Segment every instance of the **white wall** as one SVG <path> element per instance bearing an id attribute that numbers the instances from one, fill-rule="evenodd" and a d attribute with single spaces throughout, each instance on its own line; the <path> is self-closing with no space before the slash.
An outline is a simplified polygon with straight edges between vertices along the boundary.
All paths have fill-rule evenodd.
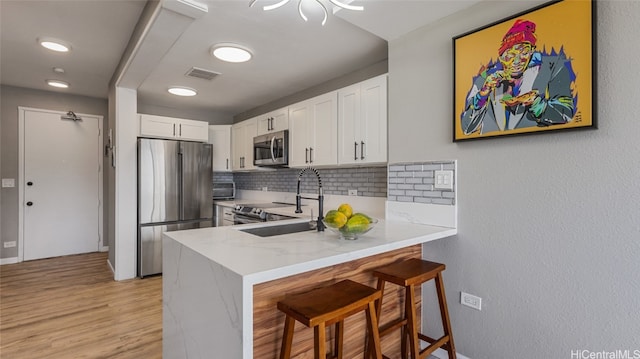
<path id="1" fill-rule="evenodd" d="M 478 5 L 430 26 L 419 29 L 390 43 L 389 74 L 389 152 L 390 162 L 458 159 L 459 236 L 424 246 L 425 257 L 448 265 L 444 277 L 458 352 L 473 359 L 516 358 L 571 358 L 571 350 L 593 350 L 640 349 L 640 220 L 640 185 L 640 148 L 636 104 L 640 96 L 640 77 L 637 66 L 640 53 L 637 36 L 640 31 L 640 1 L 598 1 L 597 112 L 599 129 L 475 141 L 452 144 L 452 37 L 532 7 L 542 2 L 484 1 Z M 483 297 L 483 309 L 479 312 L 458 304 L 461 290 Z M 429 334 L 437 335 L 439 331 L 433 305 L 427 304 Z"/>

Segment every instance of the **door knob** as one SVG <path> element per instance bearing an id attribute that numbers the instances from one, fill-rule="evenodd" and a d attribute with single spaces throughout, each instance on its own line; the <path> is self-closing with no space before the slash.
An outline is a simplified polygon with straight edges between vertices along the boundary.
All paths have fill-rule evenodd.
<path id="1" fill-rule="evenodd" d="M 25 204 L 28 206 L 32 206 L 33 204 L 34 203 L 30 201 Z"/>
<path id="2" fill-rule="evenodd" d="M 28 182 L 27 183 L 28 186 L 32 186 L 33 184 L 34 183 L 30 181 Z"/>

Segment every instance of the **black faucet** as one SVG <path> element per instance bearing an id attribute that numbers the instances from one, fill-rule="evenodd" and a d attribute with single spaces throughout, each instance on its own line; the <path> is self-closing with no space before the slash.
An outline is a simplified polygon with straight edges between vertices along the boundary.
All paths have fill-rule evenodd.
<path id="1" fill-rule="evenodd" d="M 295 213 L 302 213 L 301 204 L 301 199 L 304 198 L 304 199 L 317 200 L 319 204 L 318 211 L 319 209 L 319 214 L 317 220 L 317 231 L 324 231 L 325 227 L 323 221 L 323 202 L 324 198 L 323 193 L 323 189 L 321 179 L 319 172 L 315 169 L 311 167 L 306 168 L 302 169 L 298 176 L 297 190 L 296 197 L 296 208 Z M 308 170 L 313 171 L 317 177 L 318 183 L 318 198 L 302 197 L 300 193 L 300 187 L 302 175 Z"/>

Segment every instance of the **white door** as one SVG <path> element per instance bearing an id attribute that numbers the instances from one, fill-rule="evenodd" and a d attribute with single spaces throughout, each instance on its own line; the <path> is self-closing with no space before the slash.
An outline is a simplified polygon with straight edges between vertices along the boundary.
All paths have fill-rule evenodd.
<path id="1" fill-rule="evenodd" d="M 23 259 L 28 260 L 73 254 L 98 251 L 100 243 L 100 166 L 101 154 L 100 127 L 101 117 L 83 115 L 79 121 L 64 119 L 60 112 L 31 109 L 22 109 L 24 118 L 23 145 L 24 156 L 22 181 L 23 199 Z"/>

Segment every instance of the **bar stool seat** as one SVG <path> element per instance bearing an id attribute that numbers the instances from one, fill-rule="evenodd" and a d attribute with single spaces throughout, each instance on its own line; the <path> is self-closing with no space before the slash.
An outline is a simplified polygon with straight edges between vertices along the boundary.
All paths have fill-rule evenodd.
<path id="1" fill-rule="evenodd" d="M 332 285 L 288 297 L 278 303 L 276 307 L 286 315 L 280 358 L 285 359 L 290 359 L 295 319 L 310 328 L 314 327 L 314 359 L 326 359 L 326 351 L 325 347 L 326 339 L 325 329 L 332 324 L 336 325 L 334 353 L 334 357 L 341 359 L 342 355 L 344 324 L 344 319 L 362 311 L 366 311 L 368 342 L 374 342 L 371 351 L 375 358 L 381 359 L 380 346 L 380 341 L 378 333 L 378 323 L 375 308 L 375 302 L 381 298 L 381 291 L 349 280 L 343 280 Z"/>
<path id="2" fill-rule="evenodd" d="M 414 258 L 374 269 L 373 276 L 378 278 L 377 288 L 383 293 L 380 300 L 376 302 L 376 314 L 379 318 L 384 296 L 385 283 L 389 282 L 405 288 L 405 308 L 403 317 L 393 320 L 379 328 L 379 334 L 382 338 L 400 327 L 402 334 L 401 350 L 402 358 L 407 358 L 408 351 L 413 359 L 420 359 L 424 358 L 439 348 L 447 349 L 449 359 L 455 359 L 456 355 L 454 342 L 448 312 L 442 275 L 445 268 L 444 264 Z M 418 332 L 417 327 L 418 319 L 416 311 L 415 287 L 431 279 L 435 281 L 444 335 L 440 338 L 434 339 Z M 420 340 L 431 344 L 420 352 Z M 409 347 L 407 351 L 407 336 L 409 340 Z"/>

